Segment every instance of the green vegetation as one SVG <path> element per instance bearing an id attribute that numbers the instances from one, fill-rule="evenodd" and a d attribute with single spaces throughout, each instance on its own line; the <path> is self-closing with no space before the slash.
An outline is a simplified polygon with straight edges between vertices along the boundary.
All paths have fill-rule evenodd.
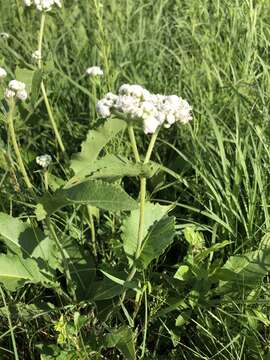
<path id="1" fill-rule="evenodd" d="M 9 73 L 0 83 L 0 359 L 45 360 L 97 359 L 270 360 L 269 278 L 270 262 L 270 136 L 269 132 L 270 44 L 270 3 L 266 0 L 109 0 L 64 0 L 62 8 L 55 7 L 43 18 L 34 6 L 26 8 L 21 0 L 0 1 L 0 66 Z M 146 154 L 152 135 L 145 135 L 141 126 L 134 126 L 139 156 L 149 161 L 139 162 L 131 130 L 121 118 L 100 119 L 95 111 L 96 102 L 109 91 L 115 93 L 123 83 L 142 85 L 154 93 L 180 95 L 192 105 L 193 120 L 189 124 L 160 129 L 150 160 Z M 5 99 L 4 92 L 10 79 L 24 81 L 29 98 L 23 102 Z M 103 70 L 104 76 L 94 78 L 85 75 L 86 68 L 96 65 Z M 49 153 L 53 162 L 43 168 L 36 163 L 36 156 Z M 33 59 L 32 54 L 42 48 L 42 59 Z"/>

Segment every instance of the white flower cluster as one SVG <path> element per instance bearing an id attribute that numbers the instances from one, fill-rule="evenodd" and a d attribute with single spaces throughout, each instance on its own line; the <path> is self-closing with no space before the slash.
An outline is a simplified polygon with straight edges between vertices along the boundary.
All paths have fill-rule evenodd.
<path id="1" fill-rule="evenodd" d="M 23 0 L 26 7 L 27 6 L 31 6 L 33 3 L 39 11 L 49 11 L 51 10 L 53 5 L 55 4 L 59 7 L 61 8 L 61 0 Z"/>
<path id="2" fill-rule="evenodd" d="M 47 168 L 50 164 L 52 160 L 51 156 L 47 154 L 46 154 L 36 157 L 36 163 L 42 167 L 43 168 Z"/>
<path id="3" fill-rule="evenodd" d="M 0 80 L 4 79 L 7 75 L 7 73 L 5 69 L 1 67 L 0 68 Z"/>
<path id="4" fill-rule="evenodd" d="M 16 97 L 18 99 L 22 101 L 24 101 L 26 100 L 28 96 L 25 83 L 15 80 L 11 80 L 9 83 L 8 87 L 5 91 L 5 98 L 8 99 Z"/>
<path id="5" fill-rule="evenodd" d="M 140 85 L 135 85 L 123 84 L 119 90 L 119 95 L 109 93 L 102 99 L 97 102 L 97 111 L 100 116 L 104 118 L 108 117 L 112 114 L 121 115 L 126 121 L 133 121 L 140 120 L 143 122 L 144 132 L 147 134 L 151 134 L 155 132 L 157 128 L 163 125 L 164 127 L 168 128 L 173 124 L 177 122 L 185 124 L 192 120 L 191 107 L 187 101 L 175 95 L 168 96 L 151 93 Z"/>
<path id="6" fill-rule="evenodd" d="M 32 58 L 35 60 L 41 60 L 42 58 L 41 51 L 37 50 L 32 53 Z"/>
<path id="7" fill-rule="evenodd" d="M 92 66 L 94 67 L 90 67 L 86 69 L 86 75 L 88 75 L 92 77 L 101 76 L 103 76 L 103 72 L 101 68 L 97 66 Z"/>

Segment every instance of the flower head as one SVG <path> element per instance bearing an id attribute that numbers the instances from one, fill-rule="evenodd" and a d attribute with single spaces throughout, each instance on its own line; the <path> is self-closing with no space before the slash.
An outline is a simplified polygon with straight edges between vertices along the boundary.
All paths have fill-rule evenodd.
<path id="1" fill-rule="evenodd" d="M 26 6 L 30 6 L 33 4 L 35 7 L 36 5 L 37 10 L 42 11 L 49 11 L 52 9 L 53 5 L 58 5 L 56 6 L 61 7 L 61 0 L 23 0 L 25 5 Z"/>
<path id="2" fill-rule="evenodd" d="M 36 159 L 36 163 L 42 167 L 42 168 L 46 169 L 50 164 L 52 160 L 51 156 L 47 154 L 43 154 L 45 155 L 37 156 Z"/>
<path id="3" fill-rule="evenodd" d="M 0 80 L 4 79 L 7 75 L 7 73 L 5 69 L 1 67 L 0 68 Z"/>
<path id="4" fill-rule="evenodd" d="M 103 76 L 103 72 L 101 68 L 97 66 L 92 66 L 94 67 L 90 67 L 86 69 L 86 75 L 88 75 L 92 77 L 101 76 Z"/>
<path id="5" fill-rule="evenodd" d="M 8 87 L 5 91 L 5 98 L 8 99 L 16 97 L 18 99 L 22 101 L 24 101 L 26 100 L 28 96 L 25 83 L 22 82 L 14 79 L 10 81 Z"/>
<path id="6" fill-rule="evenodd" d="M 5 32 L 1 32 L 0 34 L 0 38 L 5 39 L 7 39 L 11 36 L 9 34 Z"/>
<path id="7" fill-rule="evenodd" d="M 169 96 L 151 93 L 140 85 L 134 85 L 124 84 L 119 89 L 119 95 L 109 93 L 102 99 L 97 102 L 97 112 L 102 117 L 108 117 L 112 114 L 121 115 L 121 117 L 127 121 L 138 121 L 142 123 L 145 134 L 152 134 L 161 126 L 168 128 L 173 124 L 177 122 L 185 124 L 192 120 L 191 107 L 187 101 L 176 95 L 171 95 Z"/>

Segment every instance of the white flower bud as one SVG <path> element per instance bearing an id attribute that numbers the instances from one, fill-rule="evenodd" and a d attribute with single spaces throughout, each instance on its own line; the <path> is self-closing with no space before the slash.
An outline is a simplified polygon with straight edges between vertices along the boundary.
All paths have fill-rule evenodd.
<path id="1" fill-rule="evenodd" d="M 86 69 L 86 74 L 92 77 L 101 76 L 103 75 L 103 72 L 101 68 L 97 66 L 92 66 L 94 67 L 90 67 Z"/>
<path id="2" fill-rule="evenodd" d="M 5 91 L 4 95 L 7 100 L 11 99 L 9 98 L 14 98 L 16 94 L 16 93 L 8 88 L 5 90 Z"/>
<path id="3" fill-rule="evenodd" d="M 103 100 L 101 100 L 97 102 L 96 108 L 97 112 L 100 117 L 105 118 L 109 117 L 111 115 L 110 108 L 110 107 L 105 104 Z"/>
<path id="4" fill-rule="evenodd" d="M 38 50 L 34 51 L 32 54 L 32 58 L 35 60 L 41 60 L 42 56 L 41 57 L 41 52 Z"/>
<path id="5" fill-rule="evenodd" d="M 11 80 L 8 85 L 10 89 L 14 91 L 18 91 L 25 90 L 26 85 L 25 84 L 25 83 L 15 80 Z"/>
<path id="6" fill-rule="evenodd" d="M 52 160 L 51 156 L 47 154 L 46 154 L 36 157 L 36 163 L 41 166 L 41 167 L 45 169 L 46 168 L 49 166 Z"/>
<path id="7" fill-rule="evenodd" d="M 9 34 L 5 32 L 1 32 L 0 34 L 0 38 L 5 39 L 7 39 L 11 36 Z"/>
<path id="8" fill-rule="evenodd" d="M 26 7 L 27 6 L 31 6 L 32 4 L 32 0 L 23 0 Z"/>
<path id="9" fill-rule="evenodd" d="M 17 90 L 16 96 L 19 100 L 24 101 L 27 99 L 28 95 L 26 90 L 19 90 L 18 92 Z"/>
<path id="10" fill-rule="evenodd" d="M 154 117 L 149 117 L 143 120 L 145 121 L 143 123 L 144 127 L 144 133 L 147 134 L 153 134 L 157 129 L 160 125 L 158 120 Z"/>
<path id="11" fill-rule="evenodd" d="M 0 80 L 4 79 L 7 75 L 7 73 L 5 69 L 1 67 L 0 68 Z"/>

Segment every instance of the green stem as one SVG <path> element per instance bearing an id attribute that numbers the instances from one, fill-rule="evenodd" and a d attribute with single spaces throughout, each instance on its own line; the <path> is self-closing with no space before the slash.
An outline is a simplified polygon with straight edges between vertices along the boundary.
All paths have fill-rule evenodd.
<path id="1" fill-rule="evenodd" d="M 135 255 L 134 263 L 128 276 L 126 280 L 127 281 L 131 281 L 135 275 L 137 271 L 136 261 L 137 261 L 140 256 L 142 249 L 144 234 L 144 227 L 145 209 L 146 187 L 146 178 L 141 176 L 140 181 L 140 206 L 139 225 L 137 243 L 137 247 Z M 146 154 L 144 161 L 144 164 L 147 164 L 150 160 L 153 149 L 159 132 L 159 128 L 158 128 L 151 138 Z M 126 294 L 126 291 L 124 291 L 121 297 L 120 301 L 123 302 L 125 298 Z"/>
<path id="2" fill-rule="evenodd" d="M 135 159 L 136 162 L 140 162 L 140 156 L 138 150 L 135 136 L 133 126 L 129 124 L 128 127 L 128 132 L 131 144 Z"/>
<path id="3" fill-rule="evenodd" d="M 47 193 L 48 189 L 48 171 L 49 170 L 45 169 L 44 174 L 44 184 L 45 190 Z"/>
<path id="4" fill-rule="evenodd" d="M 0 290 L 2 299 L 4 304 L 4 306 L 6 310 L 8 320 L 11 336 L 12 344 L 14 352 L 15 360 L 19 360 L 19 356 L 18 355 L 16 343 L 14 334 L 13 327 L 10 315 L 9 309 L 6 302 L 4 293 L 1 286 L 0 285 Z"/>
<path id="5" fill-rule="evenodd" d="M 8 122 L 9 133 L 12 143 L 17 159 L 18 164 L 21 172 L 22 174 L 27 187 L 32 190 L 33 188 L 26 171 L 25 168 L 21 155 L 17 141 L 14 126 L 14 122 L 13 120 L 15 108 L 15 103 L 14 99 L 10 99 L 9 103 Z"/>
<path id="6" fill-rule="evenodd" d="M 93 249 L 93 253 L 96 260 L 97 260 L 97 251 L 96 242 L 95 225 L 94 220 L 91 208 L 92 207 L 88 205 L 87 208 L 90 224 L 89 223 L 91 230 L 91 237 Z"/>
<path id="7" fill-rule="evenodd" d="M 45 86 L 43 80 L 41 82 L 41 87 L 42 93 L 47 111 L 49 118 L 55 134 L 56 139 L 62 152 L 65 153 L 65 148 L 62 141 L 61 137 L 56 124 L 50 104 L 48 98 Z M 38 69 L 42 69 L 42 47 L 44 32 L 46 15 L 45 12 L 42 12 L 41 19 L 39 35 L 38 42 L 38 50 L 40 57 L 38 60 Z"/>
<path id="8" fill-rule="evenodd" d="M 143 341 L 142 346 L 142 350 L 141 359 L 144 359 L 145 352 L 146 346 L 147 335 L 148 323 L 148 307 L 147 290 L 147 286 L 144 291 L 145 299 L 145 313 L 144 330 Z"/>
<path id="9" fill-rule="evenodd" d="M 70 272 L 68 265 L 68 253 L 66 257 L 66 255 L 58 238 L 53 227 L 51 222 L 50 217 L 46 217 L 45 221 L 48 229 L 50 233 L 58 248 L 62 258 L 65 271 L 66 275 L 67 283 L 68 287 L 71 291 L 71 294 L 73 297 L 74 300 L 76 297 L 75 292 L 73 291 L 74 287 L 71 285 L 73 284 Z"/>

